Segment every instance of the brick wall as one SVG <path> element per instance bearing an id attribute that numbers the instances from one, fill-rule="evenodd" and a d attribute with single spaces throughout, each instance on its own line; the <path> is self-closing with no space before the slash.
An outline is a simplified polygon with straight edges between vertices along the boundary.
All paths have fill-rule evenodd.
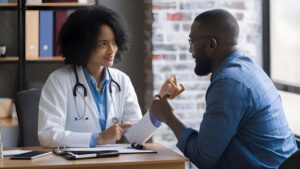
<path id="1" fill-rule="evenodd" d="M 200 13 L 206 10 L 216 8 L 222 8 L 228 10 L 235 16 L 239 23 L 240 27 L 240 32 L 239 46 L 241 51 L 251 56 L 257 62 L 262 65 L 262 47 L 261 0 L 171 0 L 145 0 L 146 10 L 146 26 L 145 35 L 147 35 L 146 42 L 149 52 L 146 59 L 147 67 L 147 81 L 148 87 L 146 105 L 149 105 L 151 96 L 158 93 L 161 85 L 169 76 L 176 75 L 178 81 L 185 86 L 186 91 L 174 100 L 169 101 L 174 108 L 176 115 L 188 126 L 198 130 L 205 110 L 205 93 L 209 84 L 209 77 L 200 77 L 195 75 L 194 70 L 195 65 L 194 60 L 188 50 L 189 48 L 188 37 L 193 19 Z M 155 134 L 153 138 L 154 142 L 159 142 L 174 149 L 177 141 L 175 137 L 172 133 L 169 128 L 164 125 Z M 148 30 L 151 24 L 152 31 Z M 151 41 L 148 40 L 151 35 Z"/>

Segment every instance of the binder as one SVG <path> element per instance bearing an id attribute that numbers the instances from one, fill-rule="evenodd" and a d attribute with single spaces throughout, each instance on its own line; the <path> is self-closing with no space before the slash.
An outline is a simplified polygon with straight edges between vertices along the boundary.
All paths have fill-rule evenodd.
<path id="1" fill-rule="evenodd" d="M 55 56 L 59 56 L 61 55 L 60 51 L 60 47 L 58 41 L 59 35 L 61 28 L 67 17 L 67 11 L 55 11 L 55 26 L 54 31 L 55 35 L 54 36 L 54 54 Z"/>
<path id="2" fill-rule="evenodd" d="M 31 11 L 26 11 L 26 23 L 25 28 L 26 26 L 25 37 L 26 49 L 25 51 L 26 55 L 26 59 L 38 59 L 39 51 L 39 11 L 35 10 Z"/>
<path id="3" fill-rule="evenodd" d="M 40 27 L 39 40 L 40 38 L 39 45 L 39 56 L 42 57 L 52 57 L 54 49 L 53 50 L 54 29 L 53 18 L 54 20 L 54 15 L 53 11 L 49 11 L 43 10 L 41 11 L 40 12 Z"/>

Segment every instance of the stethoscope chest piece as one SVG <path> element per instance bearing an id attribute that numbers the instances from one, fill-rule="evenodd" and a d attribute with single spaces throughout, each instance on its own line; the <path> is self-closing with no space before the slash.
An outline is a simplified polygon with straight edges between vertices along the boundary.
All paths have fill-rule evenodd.
<path id="1" fill-rule="evenodd" d="M 113 124 L 116 124 L 120 122 L 118 121 L 120 121 L 118 117 L 113 117 L 111 120 Z"/>

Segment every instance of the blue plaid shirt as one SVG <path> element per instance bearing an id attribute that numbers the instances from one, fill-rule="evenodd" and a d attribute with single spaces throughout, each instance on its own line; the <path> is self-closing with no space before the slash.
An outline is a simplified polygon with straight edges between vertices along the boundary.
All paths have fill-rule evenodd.
<path id="1" fill-rule="evenodd" d="M 280 96 L 272 82 L 262 69 L 257 65 L 248 57 L 241 55 L 239 51 L 235 51 L 226 58 L 216 71 L 212 72 L 211 83 L 206 94 L 206 103 L 207 105 L 199 131 L 188 128 L 182 132 L 177 144 L 177 146 L 197 167 L 201 168 L 233 169 L 260 168 L 277 169 L 281 163 L 297 149 L 294 137 L 288 126 L 283 110 Z"/>

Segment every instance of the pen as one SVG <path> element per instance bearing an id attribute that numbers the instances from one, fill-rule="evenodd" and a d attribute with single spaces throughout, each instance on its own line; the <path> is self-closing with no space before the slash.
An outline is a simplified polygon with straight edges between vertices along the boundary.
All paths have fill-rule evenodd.
<path id="1" fill-rule="evenodd" d="M 144 146 L 140 144 L 134 143 L 133 144 L 132 142 L 131 147 L 139 150 L 146 150 L 148 149 Z"/>

